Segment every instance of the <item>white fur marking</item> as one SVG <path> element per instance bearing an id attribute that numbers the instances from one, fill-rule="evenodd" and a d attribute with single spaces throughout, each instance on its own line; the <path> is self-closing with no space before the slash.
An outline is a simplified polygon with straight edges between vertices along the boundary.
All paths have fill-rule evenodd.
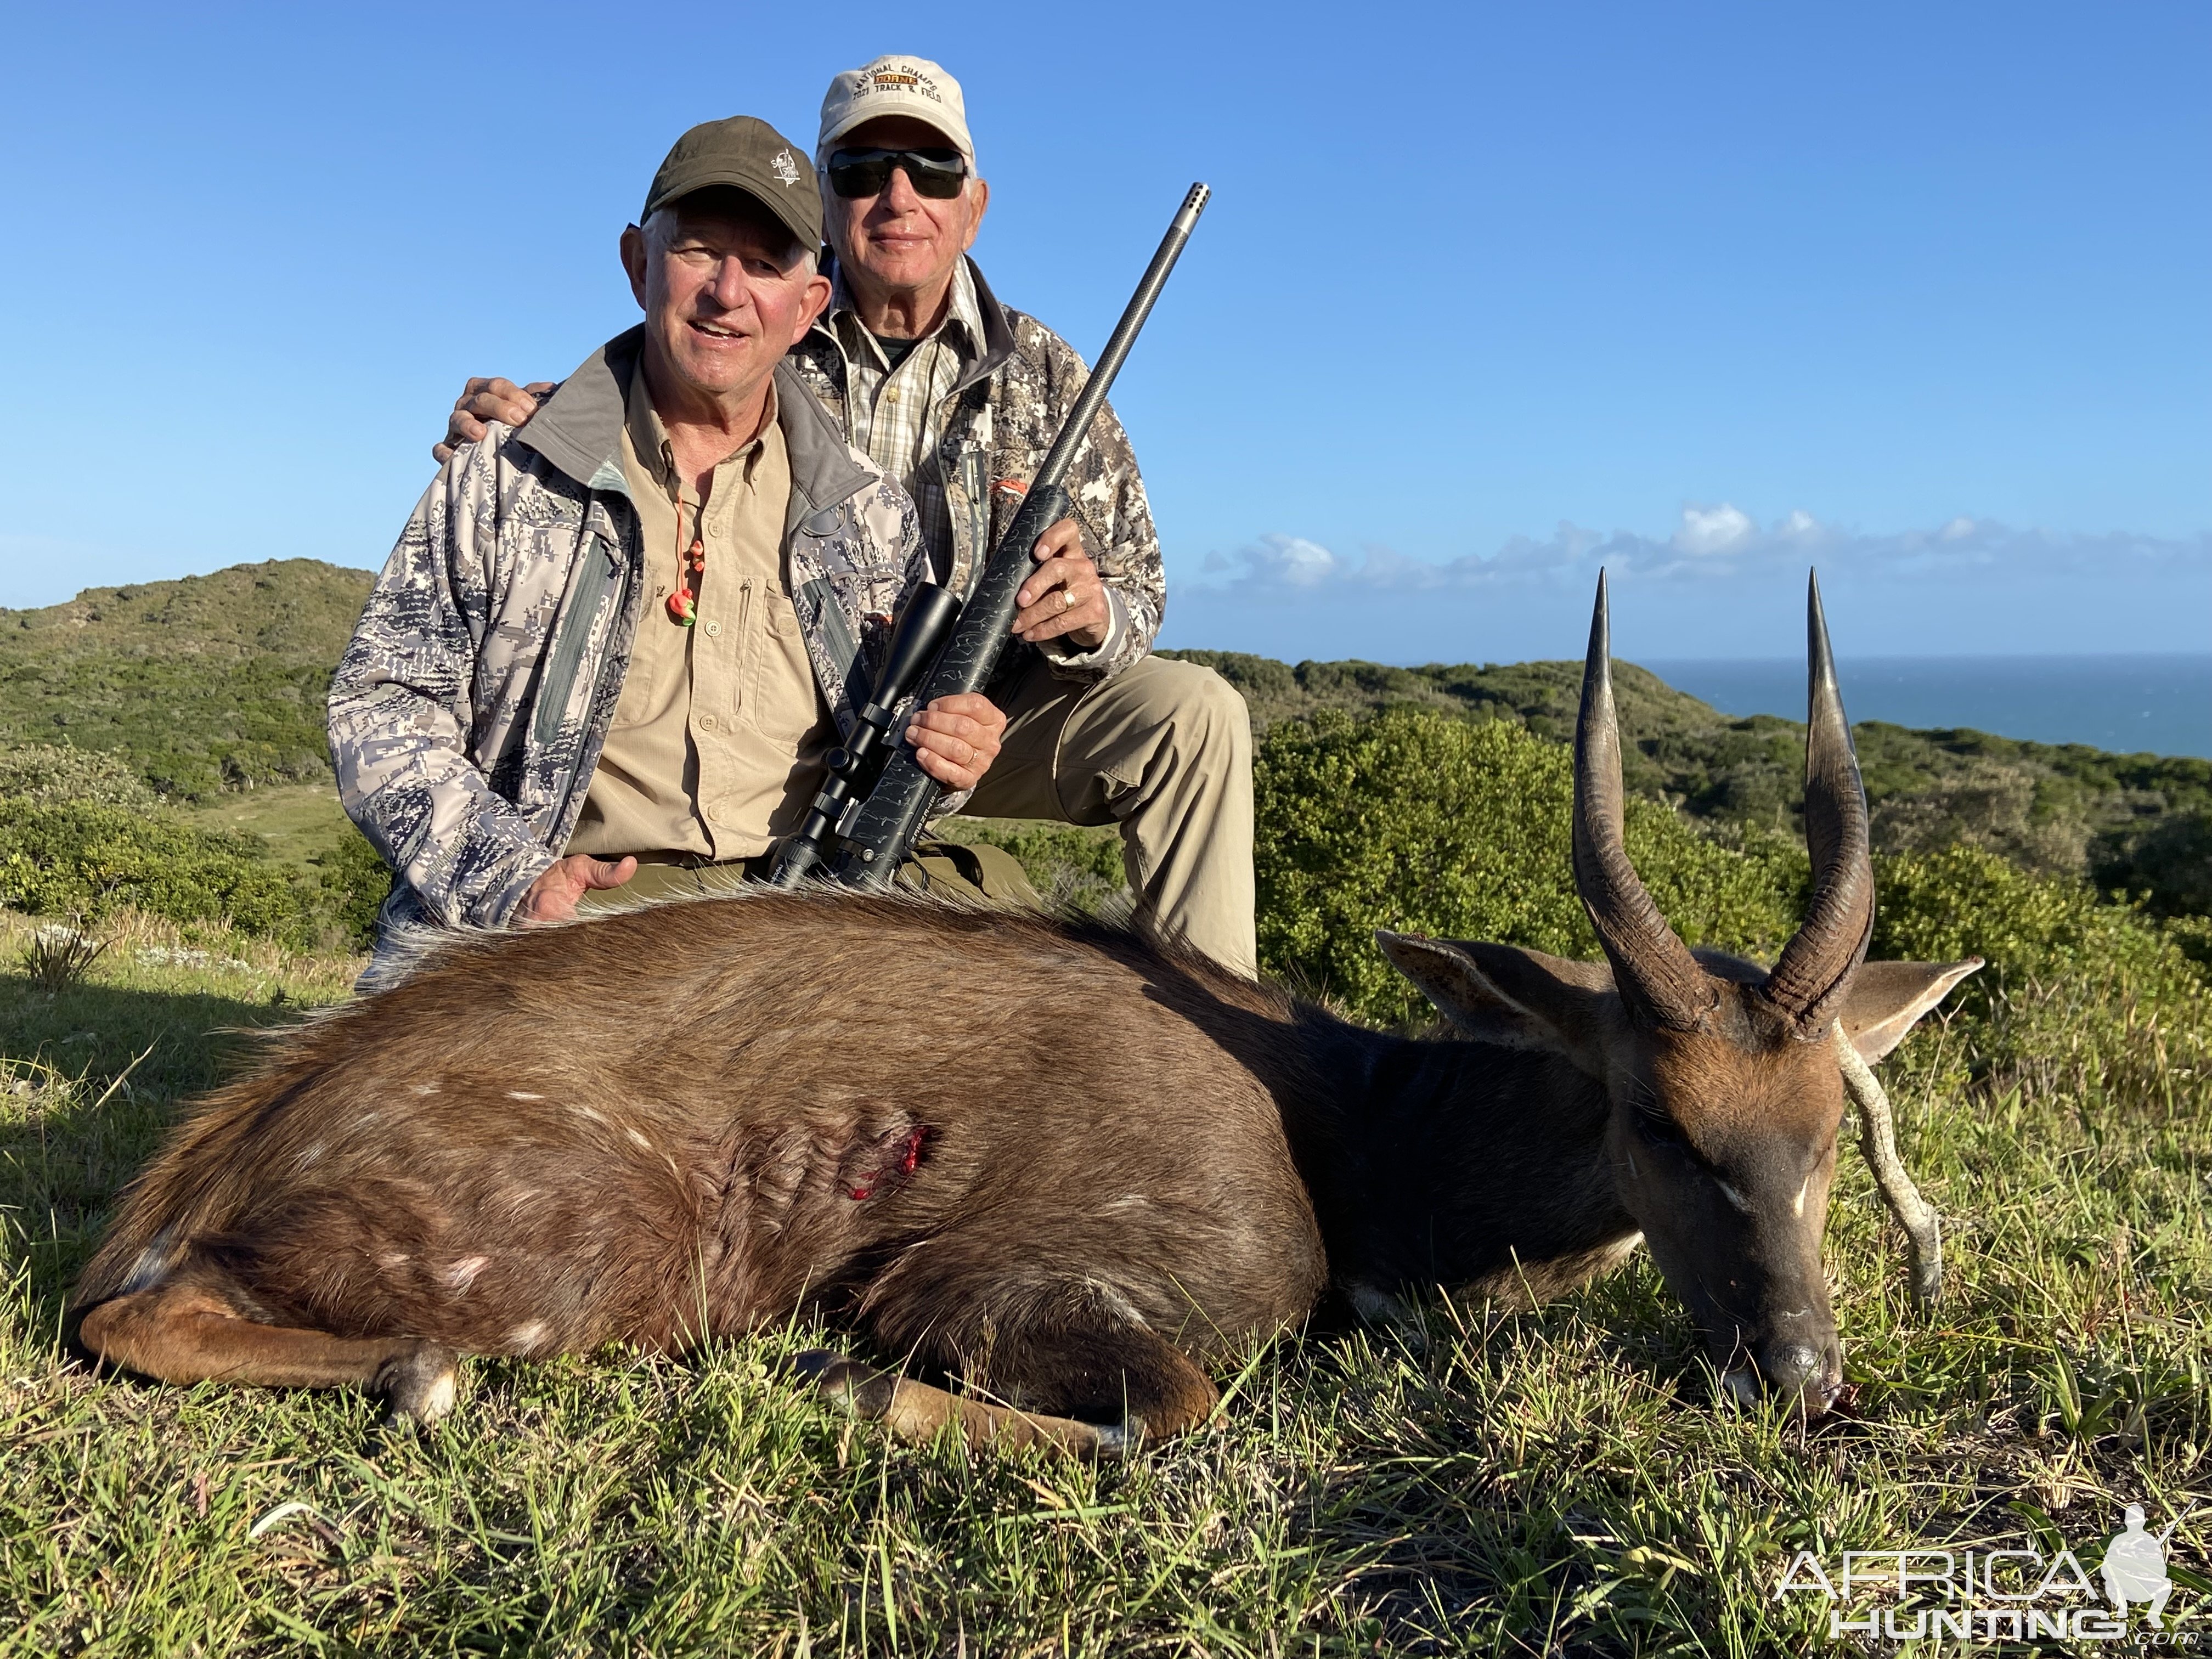
<path id="1" fill-rule="evenodd" d="M 519 1091 L 510 1090 L 506 1092 L 508 1098 L 519 1101 L 538 1101 L 544 1098 L 543 1095 Z"/>
<path id="2" fill-rule="evenodd" d="M 1806 1197 L 1809 1184 L 1809 1174 L 1801 1186 L 1793 1201 L 1793 1213 L 1801 1218 L 1804 1214 Z"/>
<path id="3" fill-rule="evenodd" d="M 1730 1203 L 1741 1212 L 1747 1214 L 1752 1212 L 1752 1205 L 1741 1193 L 1727 1182 L 1716 1181 L 1716 1185 Z"/>
<path id="4" fill-rule="evenodd" d="M 457 1291 L 465 1291 L 473 1280 L 489 1263 L 489 1258 L 483 1255 L 473 1255 L 458 1260 L 446 1269 L 441 1276 L 449 1286 Z"/>
<path id="5" fill-rule="evenodd" d="M 546 1334 L 546 1327 L 542 1321 L 532 1321 L 514 1328 L 507 1334 L 506 1340 L 509 1347 L 526 1353 L 534 1350 Z"/>
<path id="6" fill-rule="evenodd" d="M 1139 1328 L 1149 1328 L 1146 1322 L 1133 1303 L 1116 1287 L 1101 1279 L 1089 1278 L 1084 1282 L 1118 1318 Z"/>
<path id="7" fill-rule="evenodd" d="M 651 1152 L 653 1149 L 652 1144 L 647 1138 L 634 1127 L 628 1127 L 625 1132 L 628 1137 L 641 1149 Z"/>
<path id="8" fill-rule="evenodd" d="M 173 1236 L 172 1230 L 164 1230 L 141 1251 L 122 1287 L 121 1294 L 131 1294 L 150 1288 L 166 1277 L 169 1268 Z"/>
<path id="9" fill-rule="evenodd" d="M 410 1092 L 420 1097 L 426 1097 L 440 1092 L 441 1084 L 434 1082 L 419 1083 L 410 1085 Z"/>
<path id="10" fill-rule="evenodd" d="M 411 1259 L 410 1254 L 403 1252 L 388 1252 L 379 1256 L 379 1265 L 387 1269 L 396 1269 L 405 1266 Z"/>

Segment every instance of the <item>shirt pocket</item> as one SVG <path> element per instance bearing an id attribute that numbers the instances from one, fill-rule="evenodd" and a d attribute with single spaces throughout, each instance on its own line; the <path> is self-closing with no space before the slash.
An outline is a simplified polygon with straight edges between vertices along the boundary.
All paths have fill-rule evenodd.
<path id="1" fill-rule="evenodd" d="M 611 730 L 619 732 L 656 722 L 669 714 L 686 687 L 690 631 L 672 622 L 666 609 L 666 594 L 648 592 L 646 608 L 640 618 Z"/>
<path id="2" fill-rule="evenodd" d="M 756 647 L 746 693 L 751 702 L 750 715 L 756 729 L 771 739 L 794 744 L 813 730 L 824 712 L 798 610 L 780 584 L 765 585 L 750 595 L 748 637 Z"/>

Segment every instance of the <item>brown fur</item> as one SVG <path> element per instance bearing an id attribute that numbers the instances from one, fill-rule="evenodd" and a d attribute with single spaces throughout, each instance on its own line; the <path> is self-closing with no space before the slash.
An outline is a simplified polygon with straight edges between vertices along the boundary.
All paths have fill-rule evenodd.
<path id="1" fill-rule="evenodd" d="M 669 1350 L 822 1305 L 858 1316 L 884 1349 L 957 1379 L 965 1395 L 827 1364 L 823 1386 L 912 1434 L 956 1425 L 988 1438 L 1097 1450 L 1194 1426 L 1216 1402 L 1202 1364 L 1302 1320 L 1335 1269 L 1345 1284 L 1519 1283 L 1545 1295 L 1624 1255 L 1638 1231 L 1612 1170 L 1607 1088 L 1565 1041 L 1409 1042 L 1360 1030 L 1269 990 L 1116 933 L 905 898 L 762 891 L 450 945 L 396 988 L 319 1018 L 278 1041 L 259 1068 L 209 1097 L 126 1194 L 109 1237 L 76 1287 L 84 1345 L 107 1360 L 160 1378 L 372 1389 L 404 1417 L 434 1415 L 451 1398 L 454 1352 L 531 1356 L 586 1351 L 613 1340 Z"/>

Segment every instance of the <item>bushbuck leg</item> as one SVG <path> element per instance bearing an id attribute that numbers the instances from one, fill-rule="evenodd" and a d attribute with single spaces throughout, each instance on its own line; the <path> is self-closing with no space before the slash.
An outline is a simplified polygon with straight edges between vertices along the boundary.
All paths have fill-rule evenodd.
<path id="1" fill-rule="evenodd" d="M 818 1388 L 907 1440 L 927 1440 L 956 1425 L 965 1438 L 1007 1449 L 1045 1443 L 1082 1456 L 1118 1455 L 1194 1428 L 1206 1419 L 1219 1399 L 1212 1382 L 1192 1359 L 1147 1328 L 1118 1324 L 999 1335 L 992 1346 L 987 1374 L 976 1379 L 980 1389 L 1038 1409 L 994 1404 L 824 1354 L 814 1361 Z"/>
<path id="2" fill-rule="evenodd" d="M 415 1338 L 350 1340 L 307 1329 L 269 1325 L 247 1317 L 219 1276 L 202 1272 L 104 1303 L 85 1316 L 79 1340 L 104 1361 L 167 1382 L 183 1384 L 210 1380 L 269 1386 L 355 1389 L 380 1396 L 395 1422 L 428 1422 L 444 1415 L 454 1402 L 456 1354 L 443 1345 Z"/>

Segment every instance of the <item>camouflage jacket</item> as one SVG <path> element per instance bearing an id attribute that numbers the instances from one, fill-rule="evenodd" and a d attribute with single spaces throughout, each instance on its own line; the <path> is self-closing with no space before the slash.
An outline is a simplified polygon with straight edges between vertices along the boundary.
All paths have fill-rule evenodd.
<path id="1" fill-rule="evenodd" d="M 1019 503 L 1018 495 L 992 488 L 1004 479 L 1026 483 L 1040 466 L 1089 372 L 1067 342 L 1033 318 L 1000 303 L 970 261 L 984 331 L 984 353 L 955 386 L 936 459 L 951 509 L 954 547 L 933 550 L 936 579 L 963 595 Z M 1041 654 L 1063 678 L 1095 679 L 1116 674 L 1147 653 L 1163 619 L 1165 585 L 1161 552 L 1146 492 L 1127 436 L 1109 404 L 1100 410 L 1065 480 L 1089 552 L 1097 565 L 1116 612 L 1113 633 L 1099 651 L 1072 662 L 1018 641 L 1007 653 L 1000 680 Z M 853 430 L 847 404 L 848 365 L 843 349 L 825 319 L 795 346 L 787 362 L 849 438 Z"/>
<path id="2" fill-rule="evenodd" d="M 639 327 L 611 342 L 566 380 L 523 430 L 495 424 L 481 441 L 459 447 L 422 498 L 374 587 L 329 692 L 329 738 L 343 806 L 399 877 L 382 918 L 386 933 L 422 921 L 484 927 L 503 927 L 529 886 L 563 849 L 577 820 L 622 689 L 645 591 L 643 550 L 620 458 L 626 391 L 643 338 Z M 784 537 L 787 573 L 817 678 L 842 731 L 849 731 L 891 615 L 908 590 L 928 574 L 915 509 L 902 491 L 849 446 L 786 362 L 777 368 L 778 408 L 793 478 Z"/>

